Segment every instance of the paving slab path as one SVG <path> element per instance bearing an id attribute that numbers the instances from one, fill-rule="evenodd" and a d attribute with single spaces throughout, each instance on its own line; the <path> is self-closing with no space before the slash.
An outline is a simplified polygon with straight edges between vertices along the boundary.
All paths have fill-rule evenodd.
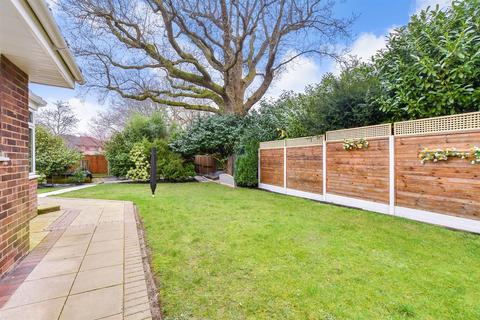
<path id="1" fill-rule="evenodd" d="M 147 269 L 143 263 L 141 242 L 137 229 L 137 222 L 133 204 L 129 202 L 85 199 L 42 198 L 41 204 L 59 204 L 64 212 L 48 228 L 48 233 L 43 239 L 15 269 L 0 281 L 0 320 L 37 320 L 80 319 L 84 320 L 95 319 L 151 319 L 154 306 L 150 301 L 147 283 Z"/>

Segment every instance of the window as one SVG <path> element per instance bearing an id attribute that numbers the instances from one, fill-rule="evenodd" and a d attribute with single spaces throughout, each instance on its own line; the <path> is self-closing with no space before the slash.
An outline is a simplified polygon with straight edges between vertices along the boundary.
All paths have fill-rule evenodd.
<path id="1" fill-rule="evenodd" d="M 35 111 L 31 109 L 29 111 L 28 129 L 29 131 L 29 141 L 28 145 L 29 157 L 29 171 L 31 175 L 35 175 L 35 122 Z"/>

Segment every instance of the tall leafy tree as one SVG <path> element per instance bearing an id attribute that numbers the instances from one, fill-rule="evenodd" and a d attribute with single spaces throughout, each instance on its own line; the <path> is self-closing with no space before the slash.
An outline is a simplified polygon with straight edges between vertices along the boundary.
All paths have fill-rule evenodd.
<path id="1" fill-rule="evenodd" d="M 386 50 L 375 57 L 375 64 L 382 88 L 382 94 L 379 101 L 383 110 L 394 113 L 396 119 L 410 119 L 445 115 L 480 110 L 480 0 L 454 0 L 449 8 L 442 10 L 437 7 L 433 9 L 429 8 L 416 15 L 412 16 L 411 20 L 406 26 L 396 29 L 389 37 Z"/>
<path id="2" fill-rule="evenodd" d="M 370 65 L 354 61 L 344 68 L 338 76 L 330 73 L 325 75 L 320 83 L 314 86 L 308 87 L 305 93 L 296 96 L 294 103 L 303 111 L 300 115 L 300 120 L 307 135 L 314 135 L 323 134 L 327 131 L 378 124 L 391 119 L 390 115 L 380 109 L 379 103 L 375 100 L 379 97 L 381 89 L 380 84 Z"/>
<path id="3" fill-rule="evenodd" d="M 256 0 L 250 1 L 221 0 L 59 0 L 71 31 L 77 54 L 84 57 L 84 70 L 89 78 L 90 86 L 98 89 L 115 92 L 124 97 L 139 100 L 150 99 L 163 105 L 173 106 L 222 114 L 234 114 L 243 116 L 263 97 L 273 81 L 286 66 L 302 56 L 335 56 L 337 40 L 347 36 L 350 19 L 337 18 L 334 13 L 335 0 Z"/>

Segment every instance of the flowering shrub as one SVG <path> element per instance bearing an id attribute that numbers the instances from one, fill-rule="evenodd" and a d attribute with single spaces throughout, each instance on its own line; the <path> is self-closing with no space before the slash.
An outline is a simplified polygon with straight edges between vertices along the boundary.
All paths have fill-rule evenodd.
<path id="1" fill-rule="evenodd" d="M 431 150 L 427 149 L 429 148 L 425 148 L 418 154 L 422 164 L 428 161 L 436 162 L 441 161 L 446 161 L 450 158 L 455 158 L 466 159 L 470 160 L 471 164 L 480 164 L 480 147 L 475 146 L 469 151 L 459 151 L 454 148 L 448 148 L 444 150 L 443 149 Z"/>
<path id="2" fill-rule="evenodd" d="M 472 149 L 473 159 L 471 162 L 473 164 L 480 164 L 480 148 L 476 146 L 475 145 Z"/>
<path id="3" fill-rule="evenodd" d="M 135 181 L 147 181 L 150 176 L 149 172 L 150 166 L 143 151 L 143 147 L 140 143 L 136 143 L 133 147 L 130 152 L 130 160 L 134 163 L 134 167 L 129 169 L 127 173 L 126 177 Z"/>
<path id="4" fill-rule="evenodd" d="M 354 150 L 363 149 L 367 149 L 369 145 L 369 142 L 366 140 L 362 138 L 363 139 L 345 139 L 343 145 L 344 150 L 350 151 Z"/>

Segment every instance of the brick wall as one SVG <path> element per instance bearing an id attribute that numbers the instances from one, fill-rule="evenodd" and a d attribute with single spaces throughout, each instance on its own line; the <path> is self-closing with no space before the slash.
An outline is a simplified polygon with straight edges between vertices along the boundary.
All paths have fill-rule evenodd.
<path id="1" fill-rule="evenodd" d="M 38 205 L 37 190 L 38 182 L 36 178 L 29 180 L 29 220 L 37 216 L 37 209 Z"/>
<path id="2" fill-rule="evenodd" d="M 28 75 L 19 69 L 4 56 L 0 56 L 0 148 L 11 160 L 7 162 L 0 162 L 0 276 L 9 271 L 29 250 L 29 220 L 32 215 L 31 210 L 32 202 L 30 195 L 28 152 Z"/>

